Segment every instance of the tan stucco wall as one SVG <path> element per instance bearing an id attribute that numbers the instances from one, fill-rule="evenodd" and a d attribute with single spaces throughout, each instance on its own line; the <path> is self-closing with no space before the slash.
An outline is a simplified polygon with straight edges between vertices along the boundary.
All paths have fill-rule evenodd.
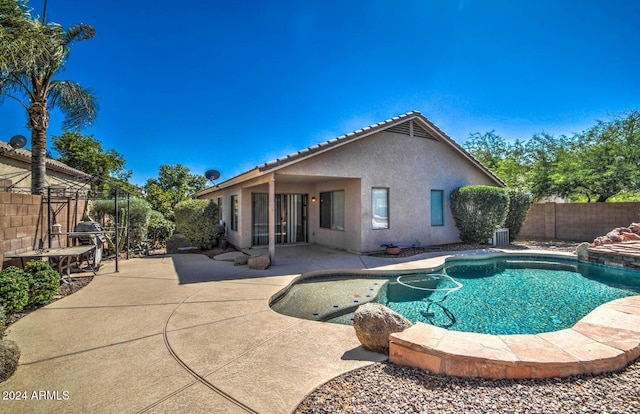
<path id="1" fill-rule="evenodd" d="M 30 193 L 31 185 L 31 164 L 26 162 L 6 157 L 0 157 L 0 178 L 10 181 L 15 190 L 26 193 Z M 46 172 L 45 186 L 67 188 L 76 187 L 83 182 L 68 175 L 52 170 L 48 168 Z"/>
<path id="2" fill-rule="evenodd" d="M 345 225 L 344 231 L 340 230 L 335 230 L 319 227 L 319 217 L 320 203 L 319 201 L 311 206 L 313 219 L 311 220 L 315 233 L 315 243 L 328 246 L 340 248 L 350 251 L 357 252 L 361 251 L 360 243 L 361 225 L 361 202 L 360 198 L 361 190 L 361 180 L 357 179 L 343 179 L 319 183 L 316 187 L 315 192 L 309 195 L 319 198 L 320 192 L 324 192 L 340 190 L 344 190 L 345 194 Z"/>
<path id="3" fill-rule="evenodd" d="M 382 242 L 417 243 L 423 246 L 459 242 L 459 235 L 450 212 L 449 197 L 452 190 L 460 186 L 474 184 L 497 185 L 486 173 L 446 143 L 429 139 L 383 131 L 330 150 L 294 164 L 280 168 L 275 175 L 275 193 L 297 193 L 306 194 L 319 200 L 319 192 L 339 190 L 345 190 L 345 231 L 319 228 L 319 202 L 309 203 L 308 228 L 309 242 L 360 252 L 378 251 Z M 229 241 L 237 247 L 246 248 L 251 246 L 251 193 L 256 192 L 268 193 L 268 178 L 263 176 L 206 195 L 207 199 L 223 196 L 223 216 L 228 228 L 227 233 Z M 372 230 L 371 191 L 373 187 L 389 187 L 389 201 L 390 229 Z M 431 190 L 444 190 L 444 226 L 431 226 Z M 239 194 L 240 200 L 239 232 L 230 230 L 231 218 L 230 198 L 231 194 Z M 305 176 L 305 182 L 299 183 L 286 182 L 297 176 Z"/>
<path id="4" fill-rule="evenodd" d="M 361 178 L 361 204 L 345 203 L 350 213 L 345 218 L 345 226 L 359 233 L 362 242 L 347 241 L 343 248 L 362 252 L 380 250 L 380 243 L 391 241 L 403 243 L 418 242 L 422 245 L 444 244 L 459 241 L 458 233 L 449 209 L 449 195 L 452 190 L 462 185 L 477 184 L 496 185 L 493 180 L 471 162 L 442 142 L 384 131 L 316 156 L 306 161 L 281 169 L 280 174 L 298 174 Z M 373 230 L 371 223 L 371 187 L 388 187 L 390 194 L 390 229 Z M 430 220 L 430 195 L 432 190 L 444 190 L 445 206 L 445 226 L 433 227 Z M 329 182 L 333 187 L 340 186 L 340 182 Z M 360 244 L 354 250 L 353 244 Z"/>

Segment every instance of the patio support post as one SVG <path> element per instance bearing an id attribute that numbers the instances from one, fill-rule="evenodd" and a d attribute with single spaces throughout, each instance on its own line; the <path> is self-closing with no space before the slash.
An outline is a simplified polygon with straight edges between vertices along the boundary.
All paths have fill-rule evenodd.
<path id="1" fill-rule="evenodd" d="M 269 227 L 269 254 L 271 265 L 273 265 L 275 261 L 275 231 L 276 227 L 275 220 L 275 175 L 272 175 L 269 181 L 269 197 L 268 201 Z"/>
<path id="2" fill-rule="evenodd" d="M 114 205 L 114 225 L 115 233 L 114 237 L 115 243 L 115 272 L 119 272 L 119 247 L 118 249 L 119 243 L 119 223 L 118 200 L 118 189 L 116 186 L 115 190 Z"/>

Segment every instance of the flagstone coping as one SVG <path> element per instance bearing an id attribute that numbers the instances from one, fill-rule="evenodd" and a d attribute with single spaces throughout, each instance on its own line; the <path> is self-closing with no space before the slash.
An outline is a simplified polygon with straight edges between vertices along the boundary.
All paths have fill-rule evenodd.
<path id="1" fill-rule="evenodd" d="M 465 377 L 476 377 L 504 379 L 562 377 L 580 374 L 598 374 L 622 369 L 640 356 L 640 296 L 632 296 L 605 303 L 594 310 L 569 329 L 530 335 L 493 335 L 452 331 L 419 322 L 405 331 L 390 335 L 390 361 L 397 364 L 422 368 L 435 373 Z"/>

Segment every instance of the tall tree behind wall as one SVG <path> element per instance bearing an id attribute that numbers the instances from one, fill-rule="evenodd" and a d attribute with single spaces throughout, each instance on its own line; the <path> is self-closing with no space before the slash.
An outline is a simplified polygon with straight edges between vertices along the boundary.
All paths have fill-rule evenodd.
<path id="1" fill-rule="evenodd" d="M 59 107 L 64 116 L 63 129 L 78 129 L 94 121 L 97 114 L 97 102 L 92 92 L 75 82 L 53 79 L 57 74 L 63 70 L 72 44 L 77 41 L 86 40 L 94 36 L 95 31 L 92 26 L 84 24 L 75 25 L 66 30 L 56 23 L 45 23 L 32 16 L 26 1 L 20 0 L 0 0 L 0 32 L 5 41 L 0 44 L 0 104 L 8 97 L 17 102 L 25 109 L 28 126 L 31 130 L 32 174 L 31 190 L 33 194 L 44 194 L 46 171 L 46 155 L 47 133 L 49 125 L 49 110 Z M 21 63 L 21 58 L 27 63 Z"/>

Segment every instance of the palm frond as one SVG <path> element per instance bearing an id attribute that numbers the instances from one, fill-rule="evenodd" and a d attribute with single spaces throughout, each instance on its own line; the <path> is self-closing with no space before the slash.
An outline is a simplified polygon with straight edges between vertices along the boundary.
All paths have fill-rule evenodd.
<path id="1" fill-rule="evenodd" d="M 65 42 L 65 45 L 69 44 L 75 41 L 80 41 L 89 39 L 95 36 L 95 30 L 93 26 L 86 24 L 77 24 L 68 29 L 63 34 L 63 38 Z"/>
<path id="2" fill-rule="evenodd" d="M 92 91 L 83 87 L 77 83 L 69 81 L 52 81 L 49 96 L 49 104 L 51 108 L 58 106 L 65 116 L 62 127 L 65 129 L 79 129 L 92 123 L 96 118 L 98 110 L 97 100 Z"/>
<path id="3" fill-rule="evenodd" d="M 0 77 L 18 73 L 36 73 L 44 67 L 60 68 L 66 53 L 64 46 L 63 30 L 60 25 L 52 24 L 46 25 L 31 16 L 28 8 L 22 4 L 27 2 L 12 0 L 0 0 Z"/>

